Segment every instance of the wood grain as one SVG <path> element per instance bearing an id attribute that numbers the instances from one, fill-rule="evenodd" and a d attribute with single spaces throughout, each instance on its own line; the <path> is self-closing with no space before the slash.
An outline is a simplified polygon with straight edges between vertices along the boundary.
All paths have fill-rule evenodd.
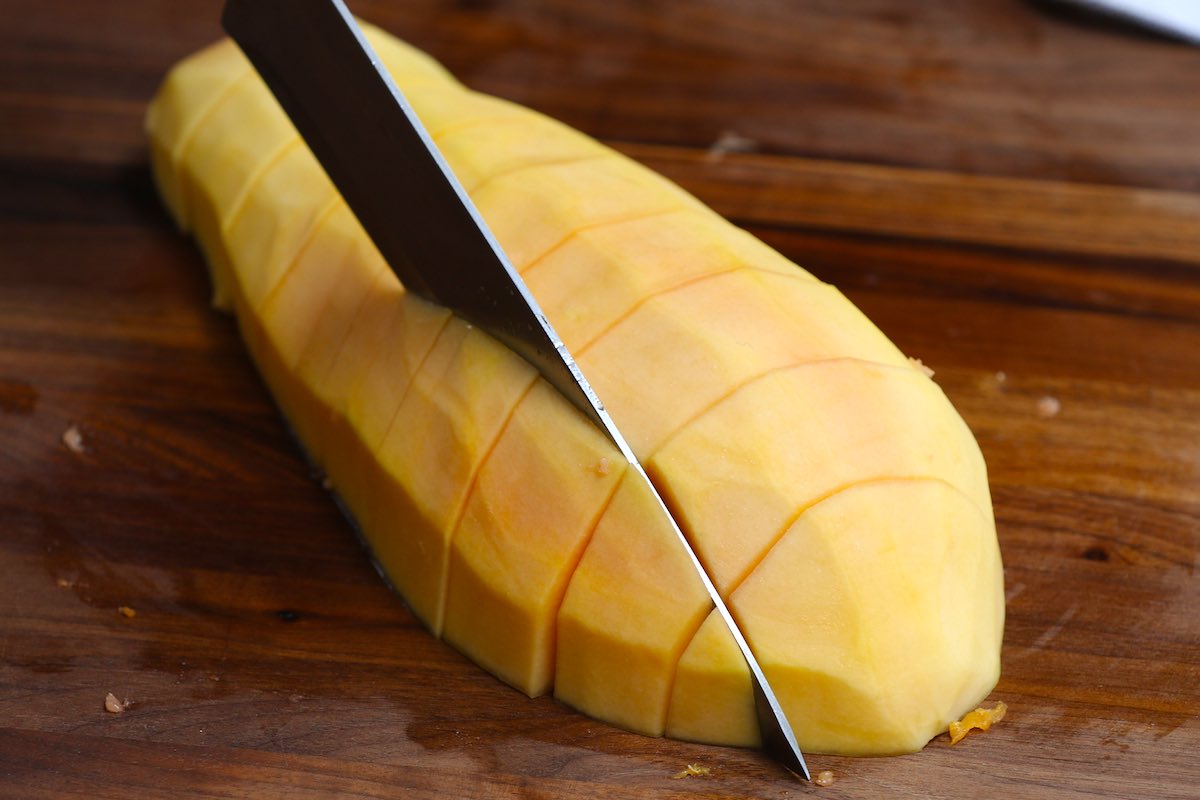
<path id="1" fill-rule="evenodd" d="M 1200 789 L 1200 555 L 1200 93 L 1200 50 L 1024 0 L 961 3 L 718 2 L 359 2 L 353 8 L 432 52 L 470 83 L 552 113 L 659 169 L 849 295 L 907 352 L 926 361 L 977 434 L 990 466 L 1009 597 L 1002 680 L 993 696 L 1011 706 L 1005 722 L 952 748 L 943 736 L 916 755 L 892 759 L 811 758 L 838 779 L 826 790 L 794 783 L 756 753 L 638 737 L 586 719 L 548 699 L 528 701 L 429 636 L 378 580 L 344 521 L 296 451 L 242 350 L 233 322 L 210 311 L 200 256 L 173 230 L 150 185 L 140 115 L 168 64 L 217 36 L 218 2 L 9 0 L 0 34 L 0 588 L 0 797 L 664 797 L 1196 798 Z M 689 762 L 713 767 L 711 778 L 672 779 Z M 123 714 L 103 710 L 106 693 L 131 701 Z"/>

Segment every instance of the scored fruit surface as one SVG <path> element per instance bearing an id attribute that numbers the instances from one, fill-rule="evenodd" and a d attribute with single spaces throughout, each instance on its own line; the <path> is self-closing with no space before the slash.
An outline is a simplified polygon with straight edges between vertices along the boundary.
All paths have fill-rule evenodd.
<path id="1" fill-rule="evenodd" d="M 517 105 L 468 90 L 428 57 L 369 25 L 368 37 L 663 493 L 757 654 L 807 752 L 886 754 L 917 750 L 985 696 L 997 682 L 1003 619 L 1002 576 L 985 467 L 970 431 L 935 384 L 837 291 L 722 219 L 673 184 L 576 131 Z M 591 715 L 646 734 L 738 745 L 758 743 L 748 671 L 683 551 L 615 448 L 524 361 L 461 319 L 404 291 L 237 47 L 225 40 L 181 62 L 168 76 L 147 115 L 153 170 L 165 202 L 181 227 L 195 235 L 209 262 L 216 305 L 235 311 L 248 350 L 311 459 L 323 467 L 392 582 L 427 626 L 495 675 L 530 695 L 548 692 Z"/>

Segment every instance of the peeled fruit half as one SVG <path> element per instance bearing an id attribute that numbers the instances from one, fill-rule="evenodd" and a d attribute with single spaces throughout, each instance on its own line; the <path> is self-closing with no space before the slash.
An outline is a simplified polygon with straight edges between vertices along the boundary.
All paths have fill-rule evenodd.
<path id="1" fill-rule="evenodd" d="M 680 188 L 593 140 L 525 108 L 466 89 L 426 55 L 367 25 L 367 35 L 626 435 L 689 537 L 766 671 L 806 751 L 883 755 L 917 750 L 983 698 L 997 682 L 1004 609 L 999 556 L 984 463 L 973 437 L 938 387 L 837 291 L 714 214 Z M 167 77 L 146 116 L 154 173 L 167 207 L 208 256 L 217 304 L 235 312 L 248 348 L 310 458 L 323 467 L 393 583 L 427 626 L 498 677 L 531 696 L 549 692 L 592 716 L 644 733 L 735 745 L 757 744 L 749 673 L 689 563 L 646 491 L 607 440 L 525 362 L 480 330 L 403 289 L 239 50 L 224 41 L 182 61 Z"/>

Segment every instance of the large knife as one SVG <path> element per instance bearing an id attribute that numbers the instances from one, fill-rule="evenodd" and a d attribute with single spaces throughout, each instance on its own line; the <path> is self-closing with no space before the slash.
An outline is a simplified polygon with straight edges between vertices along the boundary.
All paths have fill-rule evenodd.
<path id="1" fill-rule="evenodd" d="M 790 725 L 755 656 L 693 549 L 599 399 L 504 253 L 341 0 L 227 0 L 221 22 L 263 78 L 402 284 L 409 290 L 446 307 L 495 337 L 527 360 L 609 437 L 656 498 L 751 669 L 758 721 L 765 751 L 794 773 L 811 777 Z"/>

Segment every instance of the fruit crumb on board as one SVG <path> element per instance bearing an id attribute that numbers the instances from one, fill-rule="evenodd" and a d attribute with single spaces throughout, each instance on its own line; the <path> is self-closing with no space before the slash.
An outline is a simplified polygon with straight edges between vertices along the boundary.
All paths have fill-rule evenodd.
<path id="1" fill-rule="evenodd" d="M 77 425 L 73 424 L 65 429 L 61 437 L 64 445 L 72 452 L 77 454 L 81 454 L 85 452 L 82 433 Z"/>
<path id="2" fill-rule="evenodd" d="M 978 708 L 968 713 L 959 721 L 949 723 L 949 733 L 951 737 L 950 745 L 956 744 L 961 740 L 973 729 L 978 729 L 985 732 L 994 724 L 1003 719 L 1007 711 L 1007 706 L 1003 701 L 999 701 L 992 709 Z"/>
<path id="3" fill-rule="evenodd" d="M 705 160 L 710 163 L 721 162 L 728 153 L 747 153 L 754 152 L 758 147 L 757 141 L 731 130 L 722 131 L 706 153 Z"/>
<path id="4" fill-rule="evenodd" d="M 135 618 L 137 613 L 135 609 L 129 606 L 122 605 L 117 608 L 120 615 L 126 618 Z"/>
<path id="5" fill-rule="evenodd" d="M 107 712 L 117 714 L 122 713 L 127 710 L 130 704 L 128 700 L 119 700 L 113 693 L 109 692 L 106 696 L 104 702 L 104 707 Z"/>
<path id="6" fill-rule="evenodd" d="M 836 779 L 834 773 L 830 770 L 824 770 L 816 774 L 813 779 L 814 784 L 820 787 L 827 787 L 833 784 Z"/>
<path id="7" fill-rule="evenodd" d="M 1050 396 L 1044 396 L 1038 399 L 1036 406 L 1037 415 L 1042 418 L 1047 419 L 1058 415 L 1061 409 L 1061 403 L 1056 397 Z"/>
<path id="8" fill-rule="evenodd" d="M 691 777 L 709 777 L 711 774 L 711 767 L 703 766 L 696 764 L 688 764 L 685 769 L 672 776 L 675 780 Z"/>
<path id="9" fill-rule="evenodd" d="M 914 368 L 923 373 L 926 377 L 933 378 L 935 374 L 935 370 L 924 364 L 920 358 L 913 357 L 909 357 L 909 362 Z"/>

